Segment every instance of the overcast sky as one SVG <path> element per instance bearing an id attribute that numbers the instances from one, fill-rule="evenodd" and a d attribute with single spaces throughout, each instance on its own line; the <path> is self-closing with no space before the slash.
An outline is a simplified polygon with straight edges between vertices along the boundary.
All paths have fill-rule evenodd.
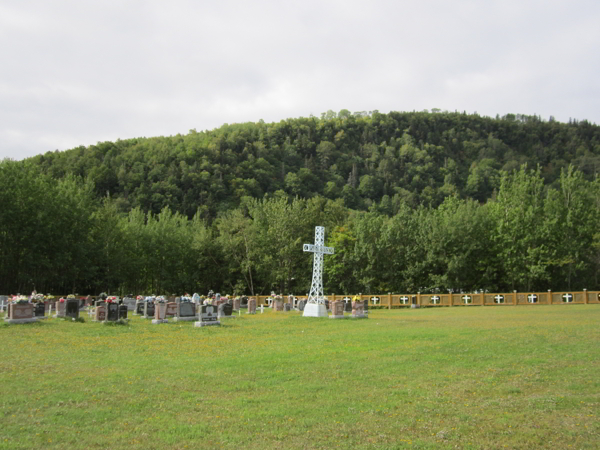
<path id="1" fill-rule="evenodd" d="M 0 158 L 20 159 L 47 151 L 62 150 L 109 140 L 177 134 L 216 128 L 226 123 L 264 120 L 270 122 L 346 109 L 353 111 L 407 111 L 437 108 L 493 116 L 511 113 L 535 114 L 563 121 L 575 118 L 600 124 L 600 0 L 368 0 L 236 1 L 136 0 L 0 0 Z"/>

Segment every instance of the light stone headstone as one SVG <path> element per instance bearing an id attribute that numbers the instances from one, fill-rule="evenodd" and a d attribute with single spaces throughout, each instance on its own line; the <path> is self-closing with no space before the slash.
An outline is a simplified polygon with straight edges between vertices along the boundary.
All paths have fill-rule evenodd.
<path id="1" fill-rule="evenodd" d="M 251 298 L 249 299 L 248 300 L 248 309 L 247 314 L 256 314 L 256 300 L 255 298 Z"/>

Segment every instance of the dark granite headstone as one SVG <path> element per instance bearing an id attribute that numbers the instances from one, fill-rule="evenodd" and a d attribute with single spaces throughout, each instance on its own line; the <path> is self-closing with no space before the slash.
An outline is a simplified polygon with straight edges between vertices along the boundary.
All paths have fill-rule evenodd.
<path id="1" fill-rule="evenodd" d="M 329 300 L 325 299 L 325 306 L 327 310 L 330 310 L 330 305 Z"/>
<path id="2" fill-rule="evenodd" d="M 44 317 L 45 313 L 45 303 L 43 302 L 39 302 L 35 304 L 34 311 L 34 316 L 37 317 Z"/>
<path id="3" fill-rule="evenodd" d="M 106 321 L 117 321 L 119 317 L 119 305 L 116 303 L 106 303 L 107 306 Z"/>
<path id="4" fill-rule="evenodd" d="M 127 304 L 121 304 L 120 306 L 119 304 L 118 313 L 119 319 L 127 319 L 128 309 L 128 308 Z"/>
<path id="5" fill-rule="evenodd" d="M 246 296 L 242 296 L 240 299 L 240 308 L 247 308 L 248 306 L 248 297 Z"/>
<path id="6" fill-rule="evenodd" d="M 154 302 L 146 302 L 146 312 L 145 316 L 148 318 L 150 318 L 154 317 L 155 313 L 155 306 Z"/>
<path id="7" fill-rule="evenodd" d="M 365 300 L 363 301 L 364 305 L 364 314 L 368 314 L 369 304 L 368 300 Z"/>
<path id="8" fill-rule="evenodd" d="M 291 311 L 292 309 L 292 305 L 289 303 L 285 303 L 284 306 L 284 311 L 287 312 Z"/>
<path id="9" fill-rule="evenodd" d="M 233 309 L 233 305 L 229 303 L 223 303 L 218 306 L 218 313 L 219 317 L 229 317 L 232 315 Z"/>
<path id="10" fill-rule="evenodd" d="M 345 301 L 344 307 L 344 311 L 347 312 L 352 312 L 352 301 L 350 300 L 346 302 Z"/>
<path id="11" fill-rule="evenodd" d="M 182 317 L 195 317 L 196 313 L 195 304 L 190 302 L 181 302 L 179 306 L 180 310 L 179 311 L 179 316 Z"/>
<path id="12" fill-rule="evenodd" d="M 79 300 L 75 299 L 67 299 L 66 304 L 66 309 L 65 316 L 77 319 L 79 316 Z"/>
<path id="13" fill-rule="evenodd" d="M 298 303 L 298 310 L 300 311 L 304 311 L 305 305 L 306 305 L 306 301 L 304 300 L 300 300 Z"/>
<path id="14" fill-rule="evenodd" d="M 136 314 L 141 315 L 145 314 L 144 313 L 144 302 L 138 302 L 136 308 Z"/>

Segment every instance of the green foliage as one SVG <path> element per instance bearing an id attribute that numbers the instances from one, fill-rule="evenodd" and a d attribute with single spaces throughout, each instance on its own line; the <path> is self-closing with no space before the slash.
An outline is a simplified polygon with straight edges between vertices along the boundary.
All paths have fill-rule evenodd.
<path id="1" fill-rule="evenodd" d="M 326 225 L 328 242 L 337 249 L 335 255 L 325 257 L 326 287 L 332 292 L 407 292 L 451 289 L 530 290 L 593 289 L 600 286 L 600 233 L 596 230 L 600 215 L 600 128 L 585 122 L 545 122 L 537 117 L 513 115 L 495 119 L 456 113 L 354 113 L 344 110 L 315 117 L 222 126 L 214 130 L 167 137 L 131 139 L 41 155 L 23 162 L 1 161 L 0 168 L 0 284 L 9 293 L 39 291 L 59 293 L 170 294 L 214 291 L 258 294 L 274 291 L 302 295 L 310 288 L 311 255 L 300 251 L 304 242 L 312 242 L 315 225 Z"/>

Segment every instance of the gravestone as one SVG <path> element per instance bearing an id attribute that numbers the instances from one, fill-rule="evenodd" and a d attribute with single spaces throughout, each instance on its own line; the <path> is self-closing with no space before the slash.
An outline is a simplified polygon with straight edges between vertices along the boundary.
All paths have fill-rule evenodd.
<path id="1" fill-rule="evenodd" d="M 217 312 L 217 308 L 213 305 L 202 305 L 200 313 L 200 321 L 195 322 L 195 327 L 199 327 L 215 325 L 220 325 L 220 321 L 218 319 Z"/>
<path id="2" fill-rule="evenodd" d="M 73 319 L 78 319 L 79 317 L 79 301 L 75 299 L 68 299 L 66 302 L 66 308 L 65 315 Z"/>
<path id="3" fill-rule="evenodd" d="M 173 317 L 177 315 L 177 303 L 175 302 L 168 302 L 166 308 L 166 317 Z"/>
<path id="4" fill-rule="evenodd" d="M 287 312 L 291 311 L 292 309 L 292 304 L 288 303 L 285 303 L 284 306 L 284 311 Z"/>
<path id="5" fill-rule="evenodd" d="M 145 304 L 143 300 L 142 301 L 138 300 L 137 302 L 136 300 L 136 308 L 134 314 L 135 315 L 144 315 L 144 312 Z"/>
<path id="6" fill-rule="evenodd" d="M 247 308 L 248 306 L 248 302 L 249 300 L 247 296 L 242 296 L 240 299 L 240 308 Z"/>
<path id="7" fill-rule="evenodd" d="M 233 299 L 233 310 L 235 311 L 239 311 L 241 306 L 241 300 L 240 298 L 237 298 Z"/>
<path id="8" fill-rule="evenodd" d="M 356 302 L 353 302 L 352 307 L 352 313 L 351 317 L 354 318 L 365 318 L 367 317 L 364 312 L 364 301 L 360 301 Z"/>
<path id="9" fill-rule="evenodd" d="M 46 307 L 44 302 L 39 302 L 35 304 L 34 309 L 34 317 L 36 317 L 40 319 L 45 319 L 45 313 Z"/>
<path id="10" fill-rule="evenodd" d="M 116 303 L 112 302 L 106 304 L 106 309 L 107 309 L 105 321 L 117 321 L 119 318 L 119 305 Z"/>
<path id="11" fill-rule="evenodd" d="M 23 323 L 34 322 L 40 320 L 34 316 L 34 311 L 33 304 L 29 303 L 8 303 L 8 309 L 7 316 L 4 320 L 8 323 Z"/>
<path id="12" fill-rule="evenodd" d="M 344 311 L 347 312 L 352 312 L 352 299 L 349 297 L 344 297 L 343 302 L 344 300 Z"/>
<path id="13" fill-rule="evenodd" d="M 96 308 L 95 312 L 94 321 L 98 322 L 100 321 L 104 321 L 106 318 L 106 303 L 104 302 L 97 302 L 96 304 Z"/>
<path id="14" fill-rule="evenodd" d="M 56 313 L 54 317 L 59 318 L 63 318 L 65 317 L 66 309 L 66 302 L 63 298 L 63 301 L 58 300 L 55 304 Z"/>
<path id="15" fill-rule="evenodd" d="M 330 315 L 331 320 L 332 319 L 337 319 L 344 318 L 344 309 L 345 303 L 342 301 L 335 301 L 331 303 L 332 309 L 332 315 Z"/>
<path id="16" fill-rule="evenodd" d="M 127 305 L 125 304 L 121 304 L 123 305 L 119 305 L 119 319 L 126 319 L 129 317 L 127 317 L 129 309 Z"/>
<path id="17" fill-rule="evenodd" d="M 330 304 L 329 300 L 326 299 L 324 300 L 326 309 L 327 310 L 329 311 L 330 309 Z"/>
<path id="18" fill-rule="evenodd" d="M 283 299 L 275 299 L 272 303 L 272 305 L 274 309 L 274 311 L 283 311 Z"/>
<path id="19" fill-rule="evenodd" d="M 167 303 L 163 303 L 159 302 L 155 304 L 155 310 L 154 319 L 152 320 L 152 324 L 155 324 L 168 323 L 168 319 L 166 319 L 167 305 Z"/>
<path id="20" fill-rule="evenodd" d="M 154 317 L 155 313 L 155 305 L 153 301 L 145 301 L 144 306 L 144 312 L 143 317 L 147 319 L 150 318 Z"/>
<path id="21" fill-rule="evenodd" d="M 302 312 L 304 311 L 306 303 L 306 300 L 300 300 L 298 303 L 298 310 Z"/>
<path id="22" fill-rule="evenodd" d="M 131 297 L 127 297 L 123 299 L 123 304 L 126 305 L 127 309 L 130 311 L 135 311 L 136 309 L 136 299 Z"/>
<path id="23" fill-rule="evenodd" d="M 363 313 L 366 317 L 368 315 L 369 309 L 369 304 L 368 300 L 364 300 L 363 302 L 364 306 L 363 309 Z"/>
<path id="24" fill-rule="evenodd" d="M 173 320 L 177 321 L 191 321 L 196 320 L 196 307 L 195 303 L 189 302 L 180 302 L 179 305 L 179 312 L 178 316 Z"/>
<path id="25" fill-rule="evenodd" d="M 256 299 L 252 298 L 251 297 L 248 301 L 247 305 L 248 309 L 247 314 L 256 314 Z"/>
<path id="26" fill-rule="evenodd" d="M 223 318 L 230 318 L 232 317 L 233 307 L 230 303 L 223 303 L 218 306 L 218 318 L 219 320 Z"/>

